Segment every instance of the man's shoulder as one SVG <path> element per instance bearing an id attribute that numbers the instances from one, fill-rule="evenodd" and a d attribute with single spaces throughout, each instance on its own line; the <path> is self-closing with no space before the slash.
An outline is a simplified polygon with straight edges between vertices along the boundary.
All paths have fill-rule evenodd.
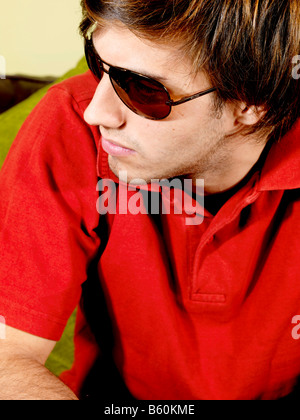
<path id="1" fill-rule="evenodd" d="M 77 102 L 90 101 L 94 94 L 97 84 L 95 80 L 90 71 L 85 72 L 85 73 L 71 77 L 56 84 L 49 89 L 49 91 L 58 93 L 59 92 L 64 91 L 68 96 L 72 98 Z"/>

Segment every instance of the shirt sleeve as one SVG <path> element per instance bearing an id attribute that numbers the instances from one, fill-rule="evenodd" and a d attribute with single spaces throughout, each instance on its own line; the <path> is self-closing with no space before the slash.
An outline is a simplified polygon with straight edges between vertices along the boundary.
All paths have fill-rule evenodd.
<path id="1" fill-rule="evenodd" d="M 24 123 L 5 161 L 0 173 L 0 313 L 5 320 L 6 324 L 26 332 L 52 340 L 59 340 L 66 324 L 81 297 L 81 285 L 86 280 L 88 266 L 96 254 L 99 247 L 99 239 L 96 233 L 100 215 L 96 211 L 97 191 L 97 173 L 96 168 L 97 152 L 92 130 L 84 121 L 82 115 L 82 104 L 77 103 L 68 91 L 59 85 L 50 90 Z"/>

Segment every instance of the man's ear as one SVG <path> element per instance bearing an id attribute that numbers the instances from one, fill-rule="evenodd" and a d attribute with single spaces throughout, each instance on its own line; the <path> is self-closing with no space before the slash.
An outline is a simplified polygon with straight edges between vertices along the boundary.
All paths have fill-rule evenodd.
<path id="1" fill-rule="evenodd" d="M 244 103 L 240 103 L 238 107 L 235 108 L 235 111 L 236 125 L 241 125 L 249 126 L 254 125 L 259 122 L 266 112 L 266 110 L 264 106 L 248 106 Z"/>

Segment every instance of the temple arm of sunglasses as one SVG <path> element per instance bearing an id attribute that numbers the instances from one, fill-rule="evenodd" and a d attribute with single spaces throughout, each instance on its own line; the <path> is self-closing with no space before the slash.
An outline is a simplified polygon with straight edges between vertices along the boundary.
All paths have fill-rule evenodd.
<path id="1" fill-rule="evenodd" d="M 210 93 L 216 91 L 216 88 L 211 88 L 211 89 L 201 92 L 198 93 L 194 95 L 187 97 L 180 99 L 182 100 L 174 101 L 171 100 L 165 103 L 168 105 L 174 106 L 179 105 L 185 103 L 192 100 Z"/>

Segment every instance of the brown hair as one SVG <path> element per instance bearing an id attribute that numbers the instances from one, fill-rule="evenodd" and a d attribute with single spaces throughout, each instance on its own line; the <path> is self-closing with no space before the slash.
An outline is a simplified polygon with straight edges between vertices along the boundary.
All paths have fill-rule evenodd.
<path id="1" fill-rule="evenodd" d="M 205 70 L 213 86 L 217 88 L 217 93 L 220 104 L 229 101 L 242 101 L 248 106 L 264 107 L 266 112 L 258 123 L 250 131 L 268 133 L 268 137 L 279 139 L 289 130 L 300 116 L 300 80 L 293 78 L 293 57 L 300 54 L 300 0 L 226 0 L 222 1 L 210 0 L 82 0 L 83 18 L 80 27 L 81 33 L 85 38 L 95 22 L 101 25 L 108 21 L 119 21 L 138 36 L 158 41 L 179 41 L 194 64 L 195 70 Z"/>

